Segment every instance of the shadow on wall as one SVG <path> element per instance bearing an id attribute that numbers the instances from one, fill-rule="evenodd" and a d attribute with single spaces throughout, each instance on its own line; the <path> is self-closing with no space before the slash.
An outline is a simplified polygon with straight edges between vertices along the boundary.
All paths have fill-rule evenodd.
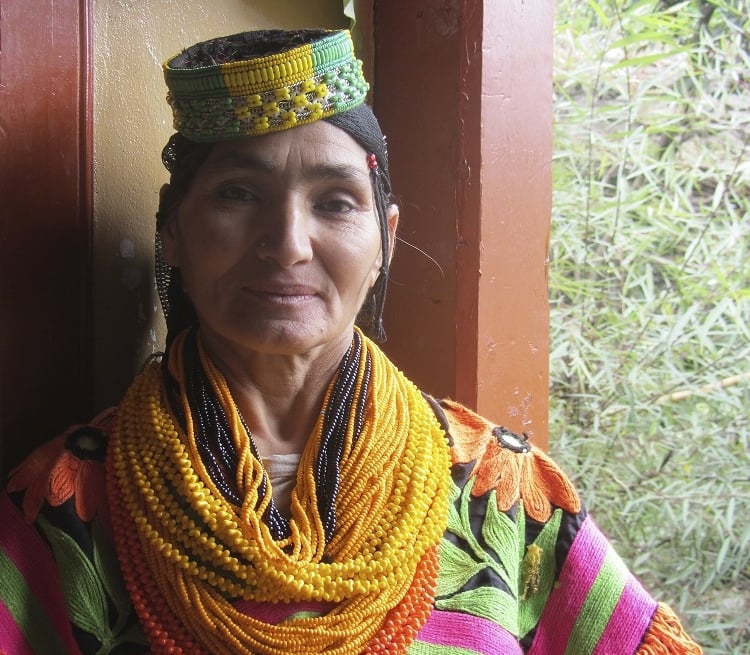
<path id="1" fill-rule="evenodd" d="M 163 320 L 155 285 L 153 256 L 149 256 L 154 244 L 138 245 L 134 239 L 126 237 L 118 238 L 111 232 L 104 241 L 98 242 L 99 261 L 102 262 L 102 253 L 109 264 L 98 271 L 97 287 L 105 290 L 98 294 L 96 312 L 109 326 L 116 326 L 117 335 L 97 333 L 101 343 L 94 343 L 94 350 L 97 354 L 97 370 L 107 374 L 100 374 L 95 395 L 97 411 L 117 404 L 142 364 L 152 354 L 163 350 L 163 338 L 160 324 Z"/>

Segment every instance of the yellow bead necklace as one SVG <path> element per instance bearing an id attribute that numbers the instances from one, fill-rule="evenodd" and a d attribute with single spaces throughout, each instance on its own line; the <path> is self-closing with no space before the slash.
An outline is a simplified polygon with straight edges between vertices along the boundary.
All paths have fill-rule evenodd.
<path id="1" fill-rule="evenodd" d="M 262 494 L 263 464 L 252 454 L 251 437 L 237 412 L 225 379 L 203 352 L 202 367 L 229 421 L 238 459 L 235 481 L 242 503 L 233 505 L 220 491 L 203 462 L 196 442 L 194 421 L 182 385 L 181 396 L 184 431 L 168 406 L 160 363 L 151 362 L 136 379 L 120 407 L 110 449 L 111 488 L 119 503 L 112 502 L 120 558 L 143 560 L 143 574 L 125 575 L 138 612 L 153 642 L 165 642 L 174 652 L 175 634 L 184 625 L 185 637 L 212 654 L 244 652 L 278 655 L 285 653 L 361 653 L 375 640 L 388 652 L 404 652 L 409 640 L 384 636 L 395 632 L 391 618 L 398 615 L 412 639 L 419 625 L 396 608 L 408 598 L 409 607 L 424 606 L 436 574 L 436 548 L 446 526 L 450 459 L 444 433 L 418 389 L 401 374 L 374 344 L 360 333 L 361 355 L 354 393 L 367 386 L 361 433 L 357 436 L 350 420 L 339 466 L 335 532 L 329 540 L 320 514 L 314 473 L 324 420 L 320 418 L 301 457 L 296 489 L 292 493 L 288 538 L 276 540 L 262 517 L 272 498 L 269 483 Z M 272 603 L 333 602 L 333 609 L 320 616 L 291 619 L 279 624 L 266 623 L 241 612 L 235 605 L 241 599 Z M 172 345 L 169 366 L 177 381 L 183 382 L 183 335 Z M 330 399 L 332 382 L 325 397 L 324 411 Z"/>

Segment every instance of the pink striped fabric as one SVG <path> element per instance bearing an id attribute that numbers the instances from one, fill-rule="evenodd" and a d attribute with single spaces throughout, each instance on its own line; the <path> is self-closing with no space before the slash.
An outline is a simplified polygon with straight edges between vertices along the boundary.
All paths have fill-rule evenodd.
<path id="1" fill-rule="evenodd" d="M 592 654 L 593 655 L 630 655 L 637 650 L 655 612 L 658 604 L 646 592 L 640 584 L 633 576 L 629 575 L 628 581 L 609 622 Z"/>
<path id="2" fill-rule="evenodd" d="M 3 519 L 0 523 L 0 547 L 24 577 L 31 591 L 45 610 L 51 622 L 51 628 L 55 630 L 71 655 L 80 655 L 80 651 L 74 639 L 66 611 L 57 570 L 49 547 L 36 532 L 32 526 L 25 521 L 21 513 L 3 493 L 0 497 L 0 515 Z"/>
<path id="3" fill-rule="evenodd" d="M 609 548 L 607 541 L 597 528 L 591 518 L 587 516 L 580 528 L 565 561 L 558 581 L 551 592 L 543 613 L 528 655 L 564 655 L 572 629 L 589 591 L 597 577 Z"/>
<path id="4" fill-rule="evenodd" d="M 424 626 L 417 636 L 415 640 L 435 645 L 459 648 L 467 651 L 471 650 L 482 655 L 496 655 L 500 652 L 504 655 L 523 654 L 518 641 L 512 634 L 493 622 L 483 618 L 457 612 L 433 610 Z"/>
<path id="5" fill-rule="evenodd" d="M 0 655 L 35 655 L 15 621 L 15 620 L 5 604 L 0 599 Z"/>
<path id="6" fill-rule="evenodd" d="M 295 614 L 302 612 L 309 612 L 321 615 L 325 614 L 336 606 L 335 604 L 323 602 L 289 603 L 277 603 L 259 602 L 251 600 L 243 600 L 234 604 L 235 608 L 247 615 L 269 624 L 278 624 Z"/>

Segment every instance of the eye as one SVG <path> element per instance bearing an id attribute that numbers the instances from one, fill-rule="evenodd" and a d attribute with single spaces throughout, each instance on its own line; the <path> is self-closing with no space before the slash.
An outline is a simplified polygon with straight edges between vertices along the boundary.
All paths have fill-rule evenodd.
<path id="1" fill-rule="evenodd" d="M 344 214 L 349 213 L 355 210 L 356 206 L 354 202 L 350 200 L 342 198 L 330 198 L 332 199 L 327 199 L 320 202 L 315 205 L 316 209 L 323 212 L 335 214 Z"/>
<path id="2" fill-rule="evenodd" d="M 257 200 L 256 194 L 250 189 L 246 187 L 238 185 L 228 185 L 219 189 L 219 196 L 223 199 L 234 201 L 248 202 Z"/>

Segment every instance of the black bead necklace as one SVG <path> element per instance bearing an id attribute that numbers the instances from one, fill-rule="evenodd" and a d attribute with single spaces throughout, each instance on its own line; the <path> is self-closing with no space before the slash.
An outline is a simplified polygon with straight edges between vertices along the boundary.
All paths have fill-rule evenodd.
<path id="1" fill-rule="evenodd" d="M 336 528 L 336 503 L 340 480 L 340 465 L 344 452 L 349 421 L 353 422 L 355 444 L 362 430 L 371 374 L 371 362 L 359 334 L 355 332 L 352 342 L 340 365 L 327 405 L 323 409 L 323 424 L 319 450 L 315 462 L 314 478 L 316 486 L 319 513 L 323 522 L 327 543 L 333 538 Z M 212 388 L 200 363 L 196 330 L 192 329 L 186 337 L 183 356 L 185 364 L 185 388 L 189 406 L 195 422 L 195 436 L 200 456 L 212 480 L 226 500 L 237 506 L 242 505 L 242 497 L 236 483 L 236 473 L 239 460 L 227 415 Z M 291 535 L 289 523 L 271 500 L 262 517 L 276 541 L 286 539 Z M 243 427 L 249 436 L 253 457 L 262 461 L 245 419 L 240 415 Z M 264 468 L 259 488 L 259 502 L 266 494 L 270 482 Z M 363 354 L 365 358 L 365 372 L 360 392 L 356 394 L 357 377 Z M 178 414 L 184 428 L 184 418 Z"/>

